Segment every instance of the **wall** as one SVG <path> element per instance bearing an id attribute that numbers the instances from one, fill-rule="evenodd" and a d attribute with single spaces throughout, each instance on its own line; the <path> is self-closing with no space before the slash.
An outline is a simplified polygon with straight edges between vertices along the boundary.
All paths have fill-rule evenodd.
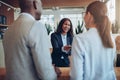
<path id="1" fill-rule="evenodd" d="M 10 8 L 1 3 L 0 6 L 0 15 L 3 15 L 7 17 L 7 25 L 10 25 L 14 20 L 14 11 L 15 10 L 11 9 L 9 11 L 6 9 Z"/>
<path id="2" fill-rule="evenodd" d="M 6 16 L 7 19 L 6 24 L 7 25 L 10 25 L 14 20 L 14 10 L 12 9 L 8 10 L 10 11 L 6 10 L 9 8 L 3 4 L 0 4 L 0 15 L 2 15 Z M 3 67 L 5 67 L 4 58 L 4 52 L 2 42 L 1 38 L 0 40 L 0 68 Z M 8 26 L 8 27 L 9 27 L 10 26 Z"/>

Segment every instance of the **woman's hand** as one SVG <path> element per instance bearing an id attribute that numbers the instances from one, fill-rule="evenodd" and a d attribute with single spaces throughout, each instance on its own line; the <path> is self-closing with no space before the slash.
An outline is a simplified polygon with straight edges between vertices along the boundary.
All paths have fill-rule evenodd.
<path id="1" fill-rule="evenodd" d="M 64 50 L 68 52 L 71 48 L 71 45 L 66 45 L 65 47 L 64 45 Z"/>
<path id="2" fill-rule="evenodd" d="M 57 75 L 57 77 L 60 77 L 62 73 L 60 69 L 58 68 L 60 67 L 57 67 L 53 64 L 55 71 Z"/>

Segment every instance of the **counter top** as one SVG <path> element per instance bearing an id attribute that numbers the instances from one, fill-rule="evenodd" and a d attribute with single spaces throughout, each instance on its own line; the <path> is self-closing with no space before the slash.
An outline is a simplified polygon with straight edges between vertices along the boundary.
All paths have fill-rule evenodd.
<path id="1" fill-rule="evenodd" d="M 62 73 L 60 77 L 59 76 L 58 80 L 69 80 L 70 78 L 69 71 L 70 73 L 70 68 L 62 67 L 64 68 L 60 68 L 60 69 Z M 0 68 L 0 80 L 4 80 L 5 78 L 6 71 L 5 68 Z M 120 80 L 120 67 L 115 67 L 115 71 L 117 79 L 118 80 Z"/>
<path id="2" fill-rule="evenodd" d="M 70 68 L 63 68 L 65 67 L 61 68 L 60 69 L 62 73 L 60 77 L 59 76 L 58 80 L 70 80 L 70 74 L 69 76 Z M 120 67 L 115 67 L 115 71 L 117 79 L 118 80 L 120 80 Z"/>

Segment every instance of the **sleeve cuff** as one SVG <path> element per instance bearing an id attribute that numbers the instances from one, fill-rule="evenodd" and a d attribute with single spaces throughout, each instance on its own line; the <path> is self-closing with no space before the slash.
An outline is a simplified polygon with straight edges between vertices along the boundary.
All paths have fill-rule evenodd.
<path id="1" fill-rule="evenodd" d="M 64 50 L 64 45 L 62 48 L 62 51 L 66 53 L 67 55 L 68 51 Z"/>

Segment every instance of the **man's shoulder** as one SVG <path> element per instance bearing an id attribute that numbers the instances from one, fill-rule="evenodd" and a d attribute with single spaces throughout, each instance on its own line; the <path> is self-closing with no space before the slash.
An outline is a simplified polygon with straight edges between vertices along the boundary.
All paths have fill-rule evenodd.
<path id="1" fill-rule="evenodd" d="M 39 21 L 34 21 L 34 22 L 33 26 L 42 27 L 40 28 L 45 28 L 45 25 Z"/>

